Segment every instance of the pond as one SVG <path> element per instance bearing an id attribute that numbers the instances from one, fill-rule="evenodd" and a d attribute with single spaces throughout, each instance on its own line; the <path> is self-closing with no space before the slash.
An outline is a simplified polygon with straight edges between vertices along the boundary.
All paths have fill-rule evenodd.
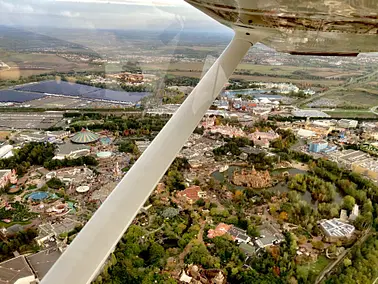
<path id="1" fill-rule="evenodd" d="M 41 201 L 49 197 L 49 194 L 45 192 L 34 192 L 27 196 L 27 200 L 28 199 L 30 198 L 33 201 Z"/>
<path id="2" fill-rule="evenodd" d="M 30 199 L 35 202 L 44 201 L 42 200 L 49 199 L 58 199 L 59 197 L 54 193 L 50 193 L 42 191 L 37 191 L 25 195 L 24 198 L 26 200 Z"/>
<path id="3" fill-rule="evenodd" d="M 232 177 L 234 171 L 243 168 L 236 166 L 230 166 L 228 170 L 222 173 L 218 171 L 213 172 L 211 175 L 212 177 L 220 182 L 225 182 L 229 189 L 234 190 L 243 190 L 247 188 L 247 187 L 233 185 L 230 181 Z M 273 178 L 278 175 L 284 172 L 288 172 L 290 176 L 298 174 L 305 173 L 306 171 L 298 169 L 292 168 L 284 168 L 282 169 L 278 169 L 270 172 Z M 286 182 L 280 182 L 275 185 L 265 190 L 282 193 L 291 191 L 288 187 Z M 312 200 L 311 194 L 308 190 L 304 193 L 298 192 L 302 195 L 302 199 L 309 203 L 314 208 L 316 208 L 318 203 L 317 201 Z M 342 203 L 343 196 L 337 191 L 333 202 L 338 204 Z M 256 189 L 257 192 L 260 189 Z"/>
<path id="4" fill-rule="evenodd" d="M 75 212 L 76 214 L 76 210 L 74 206 L 74 203 L 70 201 L 68 201 L 67 204 L 70 210 L 70 213 L 74 214 Z"/>
<path id="5" fill-rule="evenodd" d="M 234 171 L 242 169 L 242 167 L 236 166 L 231 166 L 224 172 L 222 172 L 216 171 L 211 174 L 212 177 L 220 182 L 225 182 L 230 189 L 238 189 L 242 190 L 246 188 L 247 187 L 242 186 L 238 186 L 233 184 L 229 182 L 232 178 Z M 284 172 L 288 172 L 290 174 L 288 175 L 293 175 L 301 173 L 304 173 L 305 171 L 293 168 L 288 168 L 290 169 L 284 168 L 286 169 L 278 169 L 271 172 L 271 174 L 273 177 L 280 174 Z M 272 187 L 272 189 L 274 188 L 276 187 Z"/>

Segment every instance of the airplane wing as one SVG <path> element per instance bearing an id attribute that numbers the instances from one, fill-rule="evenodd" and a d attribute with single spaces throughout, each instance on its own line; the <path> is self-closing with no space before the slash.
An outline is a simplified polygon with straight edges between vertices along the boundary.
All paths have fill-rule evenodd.
<path id="1" fill-rule="evenodd" d="M 378 50 L 377 42 L 378 26 L 378 1 L 320 0 L 202 0 L 184 0 L 215 19 L 230 28 L 248 33 L 260 31 L 266 35 L 260 42 L 279 51 L 293 54 L 316 55 L 330 55 L 355 56 L 362 52 L 374 52 Z"/>

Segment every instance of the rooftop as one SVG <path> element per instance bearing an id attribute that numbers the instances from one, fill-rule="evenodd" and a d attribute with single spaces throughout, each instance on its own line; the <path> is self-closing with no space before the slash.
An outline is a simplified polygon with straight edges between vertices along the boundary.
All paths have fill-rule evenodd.
<path id="1" fill-rule="evenodd" d="M 57 236 L 63 233 L 71 231 L 75 228 L 75 226 L 79 225 L 80 223 L 74 220 L 68 218 L 64 218 L 62 221 L 51 224 L 52 223 L 46 223 L 39 226 L 39 234 L 38 238 L 41 238 L 52 235 L 56 235 Z"/>
<path id="2" fill-rule="evenodd" d="M 10 169 L 6 169 L 4 170 L 0 170 L 0 179 L 4 176 L 10 173 L 12 171 Z"/>
<path id="3" fill-rule="evenodd" d="M 35 277 L 34 276 L 33 272 L 26 261 L 24 256 L 19 256 L 12 259 L 0 263 L 0 284 L 11 284 L 16 283 L 18 279 L 31 276 Z"/>
<path id="4" fill-rule="evenodd" d="M 321 228 L 322 228 L 327 236 L 334 237 L 346 237 L 353 233 L 355 229 L 356 228 L 352 225 L 348 224 L 338 220 L 339 219 L 330 219 L 332 220 L 327 220 L 320 223 Z"/>
<path id="5" fill-rule="evenodd" d="M 74 135 L 71 139 L 72 143 L 83 144 L 96 142 L 99 138 L 100 137 L 96 134 L 85 129 L 82 130 Z"/>
<path id="6" fill-rule="evenodd" d="M 224 223 L 219 223 L 215 229 L 210 229 L 208 232 L 208 236 L 209 238 L 213 238 L 216 237 L 221 236 L 227 233 L 228 231 L 232 226 Z"/>
<path id="7" fill-rule="evenodd" d="M 49 131 L 48 130 L 47 135 L 56 136 L 57 136 L 69 133 L 70 132 L 66 130 L 62 130 L 60 131 Z"/>
<path id="8" fill-rule="evenodd" d="M 293 115 L 297 117 L 330 117 L 329 115 L 321 111 L 315 110 L 296 110 L 298 111 L 293 111 Z"/>
<path id="9" fill-rule="evenodd" d="M 202 189 L 198 186 L 192 186 L 188 188 L 185 188 L 187 189 L 181 191 L 177 193 L 177 196 L 180 198 L 184 197 L 193 201 L 198 201 L 196 200 L 200 199 L 199 193 L 201 190 Z"/>
<path id="10" fill-rule="evenodd" d="M 250 244 L 242 243 L 241 242 L 240 246 L 239 246 L 242 251 L 246 254 L 250 256 L 251 256 L 255 255 L 256 251 L 256 247 Z"/>
<path id="11" fill-rule="evenodd" d="M 270 225 L 264 225 L 259 228 L 259 229 L 261 237 L 256 241 L 256 243 L 260 248 L 265 247 L 272 245 L 276 242 L 280 242 L 284 240 L 284 237 L 277 229 Z"/>
<path id="12" fill-rule="evenodd" d="M 16 225 L 13 225 L 7 228 L 7 234 L 15 234 L 19 232 L 24 230 L 24 227 L 23 226 L 19 224 L 14 224 Z"/>
<path id="13" fill-rule="evenodd" d="M 70 142 L 67 142 L 63 144 L 59 144 L 58 149 L 60 155 L 68 155 L 73 152 L 79 150 L 88 149 L 89 151 L 90 147 L 88 146 L 79 144 L 75 144 Z"/>
<path id="14" fill-rule="evenodd" d="M 40 280 L 46 275 L 48 271 L 62 254 L 60 250 L 59 249 L 55 247 L 55 248 L 48 249 L 37 253 L 26 257 L 26 258 L 37 277 Z"/>
<path id="15" fill-rule="evenodd" d="M 229 228 L 228 232 L 232 237 L 236 239 L 236 238 L 241 240 L 246 241 L 250 238 L 246 233 L 246 231 L 241 229 L 234 226 L 233 226 Z"/>

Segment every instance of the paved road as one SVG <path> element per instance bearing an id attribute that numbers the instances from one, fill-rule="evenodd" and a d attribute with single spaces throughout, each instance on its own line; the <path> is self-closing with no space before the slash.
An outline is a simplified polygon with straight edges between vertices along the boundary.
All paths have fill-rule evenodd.
<path id="1" fill-rule="evenodd" d="M 370 111 L 371 112 L 375 114 L 376 115 L 378 115 L 378 111 L 377 110 L 378 106 L 375 106 L 371 108 Z"/>
<path id="2" fill-rule="evenodd" d="M 315 284 L 316 284 L 320 283 L 327 274 L 332 271 L 334 267 L 342 261 L 347 253 L 351 249 L 347 249 L 339 255 L 337 259 L 326 267 L 317 278 L 315 282 Z"/>

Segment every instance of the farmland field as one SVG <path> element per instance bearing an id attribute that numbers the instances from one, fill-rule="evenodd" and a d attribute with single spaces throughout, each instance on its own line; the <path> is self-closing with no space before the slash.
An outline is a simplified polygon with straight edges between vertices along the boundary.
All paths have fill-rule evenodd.
<path id="1" fill-rule="evenodd" d="M 291 79 L 279 77 L 263 76 L 241 75 L 235 75 L 235 74 L 230 77 L 233 79 L 239 79 L 251 81 L 256 82 L 286 82 L 296 84 L 301 84 L 305 83 L 309 86 L 314 85 L 319 85 L 331 87 L 332 86 L 337 86 L 339 85 L 343 82 L 339 80 L 309 80 Z M 178 76 L 184 76 L 200 78 L 203 75 L 202 72 L 177 71 L 176 71 L 169 71 L 166 73 Z"/>

